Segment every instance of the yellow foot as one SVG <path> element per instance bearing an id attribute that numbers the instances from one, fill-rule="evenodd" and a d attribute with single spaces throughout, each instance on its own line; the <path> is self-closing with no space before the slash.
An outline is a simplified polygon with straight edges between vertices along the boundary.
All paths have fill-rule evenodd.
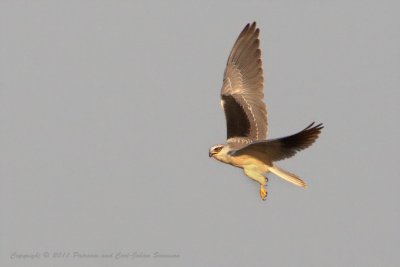
<path id="1" fill-rule="evenodd" d="M 262 200 L 266 200 L 267 195 L 267 191 L 265 189 L 263 185 L 260 185 L 260 196 Z"/>

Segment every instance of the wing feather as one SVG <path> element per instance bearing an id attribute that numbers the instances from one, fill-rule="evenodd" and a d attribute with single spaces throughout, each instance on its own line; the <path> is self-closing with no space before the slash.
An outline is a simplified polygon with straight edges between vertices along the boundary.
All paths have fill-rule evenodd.
<path id="1" fill-rule="evenodd" d="M 256 26 L 255 21 L 251 24 L 247 24 L 238 37 L 233 47 L 229 56 L 224 74 L 223 85 L 221 91 L 221 102 L 225 113 L 227 126 L 227 135 L 228 143 L 234 143 L 247 144 L 252 141 L 265 140 L 267 133 L 267 113 L 265 105 L 263 101 L 263 84 L 264 80 L 263 75 L 259 36 L 259 30 Z"/>
<path id="2" fill-rule="evenodd" d="M 249 155 L 256 158 L 271 166 L 272 162 L 282 160 L 294 156 L 297 152 L 307 148 L 315 142 L 323 128 L 322 124 L 315 125 L 315 127 L 313 122 L 307 127 L 303 130 L 295 134 L 286 137 L 264 141 L 254 142 L 244 147 L 233 152 L 231 156 Z"/>

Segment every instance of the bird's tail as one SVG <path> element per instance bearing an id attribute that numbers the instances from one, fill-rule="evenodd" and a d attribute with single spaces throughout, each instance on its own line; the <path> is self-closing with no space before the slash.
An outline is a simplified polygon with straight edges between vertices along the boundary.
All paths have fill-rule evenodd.
<path id="1" fill-rule="evenodd" d="M 273 173 L 283 179 L 291 183 L 300 187 L 306 188 L 307 187 L 306 183 L 294 174 L 291 173 L 282 169 L 275 165 L 271 168 L 269 168 L 269 171 Z"/>

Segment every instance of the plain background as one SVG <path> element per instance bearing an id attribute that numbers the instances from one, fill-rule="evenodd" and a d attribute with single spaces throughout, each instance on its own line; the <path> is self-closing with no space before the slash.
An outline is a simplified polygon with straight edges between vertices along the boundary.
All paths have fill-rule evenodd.
<path id="1" fill-rule="evenodd" d="M 1 121 L 0 266 L 400 266 L 399 150 L 400 30 L 399 5 L 397 1 L 316 1 L 157 1 L 0 1 L 0 115 Z M 258 185 L 244 176 L 241 170 L 208 158 L 208 147 L 225 141 L 225 120 L 219 104 L 219 92 L 226 60 L 233 43 L 245 24 L 255 20 L 259 25 L 265 75 L 265 95 L 269 116 L 269 137 L 274 138 L 297 132 L 313 121 L 323 122 L 326 126 L 319 140 L 312 147 L 279 165 L 301 176 L 310 185 L 306 191 L 270 175 L 268 200 L 264 202 L 259 199 Z M 179 254 L 179 259 L 117 259 L 43 258 L 44 252 L 58 252 L 90 254 L 143 253 Z M 21 254 L 40 253 L 41 259 L 11 259 L 14 252 Z"/>

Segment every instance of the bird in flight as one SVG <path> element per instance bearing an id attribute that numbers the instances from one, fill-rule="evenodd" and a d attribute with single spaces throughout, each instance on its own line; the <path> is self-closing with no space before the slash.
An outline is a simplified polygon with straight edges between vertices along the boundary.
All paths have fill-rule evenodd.
<path id="1" fill-rule="evenodd" d="M 251 24 L 247 24 L 238 37 L 230 53 L 225 70 L 221 94 L 221 105 L 225 113 L 227 129 L 227 144 L 220 144 L 210 147 L 209 156 L 217 160 L 243 169 L 245 175 L 254 180 L 260 184 L 260 198 L 265 201 L 267 194 L 266 187 L 268 179 L 266 175 L 270 172 L 295 185 L 305 188 L 307 184 L 297 176 L 278 167 L 274 162 L 292 157 L 299 151 L 307 148 L 315 142 L 324 125 L 312 123 L 303 130 L 295 134 L 281 138 L 266 140 L 267 132 L 267 116 L 266 107 L 263 101 L 263 74 L 259 36 L 259 30 L 254 22 Z"/>

